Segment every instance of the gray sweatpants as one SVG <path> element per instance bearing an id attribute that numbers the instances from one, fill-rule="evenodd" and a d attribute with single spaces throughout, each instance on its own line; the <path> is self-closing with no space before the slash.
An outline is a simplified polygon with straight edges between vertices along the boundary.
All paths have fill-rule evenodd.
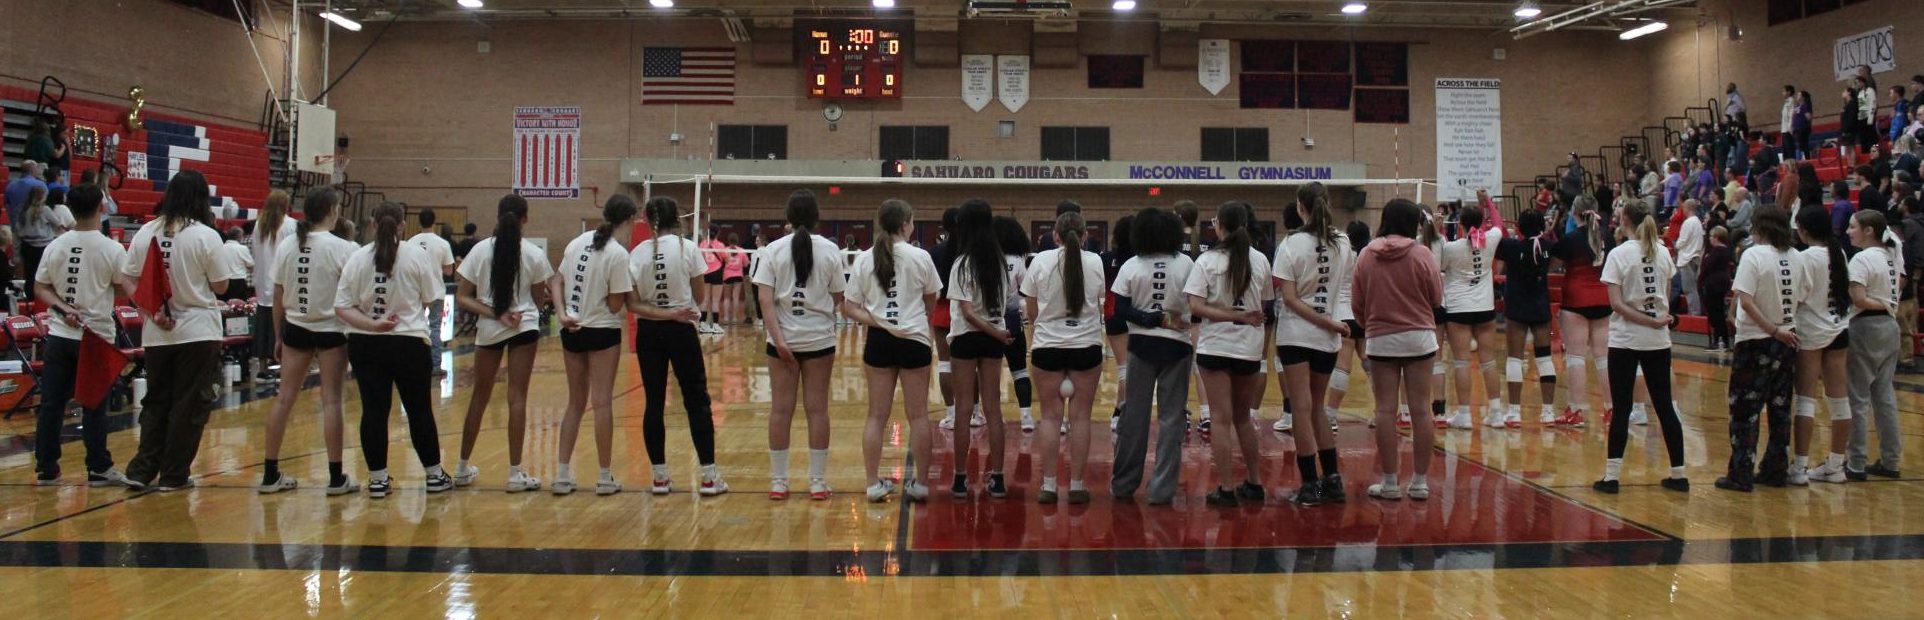
<path id="1" fill-rule="evenodd" d="M 1879 457 L 1885 467 L 1899 470 L 1902 449 L 1897 406 L 1893 380 L 1899 352 L 1900 336 L 1897 322 L 1889 315 L 1873 316 L 1859 315 L 1849 323 L 1850 346 L 1848 354 L 1849 400 L 1853 421 L 1847 454 L 1847 467 L 1854 471 L 1863 471 L 1867 465 L 1867 432 L 1871 423 L 1875 423 L 1879 438 Z"/>
<path id="2" fill-rule="evenodd" d="M 1193 356 L 1186 355 L 1175 361 L 1158 365 L 1131 353 L 1128 367 L 1126 399 L 1118 425 L 1112 476 L 1112 494 L 1118 497 L 1132 497 L 1141 483 L 1149 437 L 1149 418 L 1152 399 L 1156 406 L 1160 427 L 1156 435 L 1155 470 L 1148 486 L 1147 498 L 1150 503 L 1159 504 L 1171 502 L 1178 490 L 1181 465 L 1182 445 L 1185 435 L 1183 412 L 1187 403 Z"/>

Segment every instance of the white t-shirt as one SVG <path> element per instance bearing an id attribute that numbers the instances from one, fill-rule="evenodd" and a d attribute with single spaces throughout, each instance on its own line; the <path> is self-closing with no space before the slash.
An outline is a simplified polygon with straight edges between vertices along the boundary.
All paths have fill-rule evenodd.
<path id="1" fill-rule="evenodd" d="M 1681 225 L 1676 243 L 1676 263 L 1681 264 L 1686 264 L 1702 256 L 1705 239 L 1705 233 L 1702 220 L 1694 216 L 1689 216 Z"/>
<path id="2" fill-rule="evenodd" d="M 629 253 L 614 239 L 608 239 L 599 251 L 591 248 L 596 231 L 589 231 L 581 234 L 565 247 L 560 268 L 563 280 L 566 309 L 583 328 L 622 328 L 627 314 L 610 310 L 607 301 L 610 295 L 625 295 L 633 290 L 633 281 L 628 272 Z M 440 259 L 432 248 L 424 247 L 424 251 L 432 261 Z"/>
<path id="3" fill-rule="evenodd" d="M 1860 252 L 1849 261 L 1848 272 L 1851 284 L 1864 286 L 1866 298 L 1882 301 L 1894 316 L 1900 294 L 1899 285 L 1901 269 L 1900 261 L 1892 250 L 1881 247 L 1870 247 Z M 1863 311 L 1853 305 L 1849 316 L 1853 318 Z"/>
<path id="4" fill-rule="evenodd" d="M 69 206 L 62 204 L 58 204 L 51 207 L 52 215 L 52 220 L 59 231 L 63 232 L 71 230 L 74 228 L 77 222 Z"/>
<path id="5" fill-rule="evenodd" d="M 1069 316 L 1067 290 L 1062 268 L 1065 253 L 1061 247 L 1037 254 L 1023 275 L 1019 288 L 1021 295 L 1037 300 L 1037 316 L 1033 318 L 1034 328 L 1033 349 L 1053 348 L 1070 349 L 1102 346 L 1103 328 L 1103 292 L 1104 276 L 1101 256 L 1084 250 L 1079 252 L 1084 304 L 1079 315 Z"/>
<path id="6" fill-rule="evenodd" d="M 1366 337 L 1366 347 L 1369 355 L 1394 358 L 1410 358 L 1434 354 L 1440 351 L 1440 346 L 1436 338 L 1436 330 L 1415 330 L 1380 336 L 1370 335 Z"/>
<path id="7" fill-rule="evenodd" d="M 1751 294 L 1759 311 L 1782 329 L 1795 329 L 1794 318 L 1797 301 L 1807 294 L 1808 283 L 1804 279 L 1795 250 L 1781 250 L 1769 245 L 1758 245 L 1750 248 L 1743 253 L 1733 281 L 1733 291 Z M 1739 306 L 1736 312 L 1735 339 L 1739 342 L 1768 338 L 1769 331 L 1751 320 L 1750 315 Z"/>
<path id="8" fill-rule="evenodd" d="M 1676 268 L 1668 252 L 1659 245 L 1653 253 L 1645 254 L 1642 241 L 1630 240 L 1619 244 L 1608 253 L 1600 278 L 1604 284 L 1618 286 L 1624 303 L 1653 316 L 1667 314 L 1670 284 Z M 1652 327 L 1632 322 L 1614 311 L 1609 318 L 1609 347 L 1641 351 L 1666 350 L 1672 346 L 1668 327 Z"/>
<path id="9" fill-rule="evenodd" d="M 832 240 L 820 235 L 810 235 L 812 266 L 807 281 L 798 283 L 793 258 L 794 235 L 790 234 L 772 242 L 761 251 L 762 261 L 753 278 L 753 285 L 771 287 L 776 315 L 776 326 L 781 329 L 790 350 L 796 352 L 815 352 L 833 347 L 836 343 L 835 314 L 835 295 L 844 292 L 847 281 L 844 277 L 844 264 L 839 249 Z M 772 345 L 774 339 L 770 335 L 766 341 Z"/>
<path id="10" fill-rule="evenodd" d="M 252 285 L 258 297 L 257 305 L 269 307 L 273 305 L 273 292 L 276 282 L 273 271 L 276 255 L 276 251 L 281 243 L 291 243 L 297 232 L 298 222 L 291 218 L 284 218 L 278 230 L 268 231 L 257 228 L 252 246 L 253 260 L 251 264 L 252 278 Z"/>
<path id="11" fill-rule="evenodd" d="M 1212 306 L 1239 311 L 1259 310 L 1274 297 L 1272 292 L 1270 267 L 1261 253 L 1252 248 L 1248 252 L 1250 264 L 1249 281 L 1242 296 L 1237 297 L 1228 274 L 1230 262 L 1227 250 L 1205 252 L 1195 263 L 1194 271 L 1182 289 L 1184 294 L 1203 298 Z M 1200 355 L 1211 355 L 1251 361 L 1263 360 L 1263 327 L 1202 318 L 1196 352 Z"/>
<path id="12" fill-rule="evenodd" d="M 1005 260 L 1007 264 L 1007 277 L 1010 284 L 1010 291 L 1021 291 L 1023 279 L 1026 274 L 1026 261 L 1022 255 L 1005 254 Z M 1016 294 L 1008 294 L 1005 306 L 1005 314 L 1021 315 L 1025 309 L 1025 305 L 1021 296 Z"/>
<path id="13" fill-rule="evenodd" d="M 1188 313 L 1188 301 L 1184 290 L 1196 263 L 1185 254 L 1132 257 L 1119 268 L 1117 277 L 1110 290 L 1119 297 L 1128 297 L 1138 310 L 1149 312 L 1172 311 L 1181 314 Z M 1129 335 L 1155 336 L 1188 343 L 1190 339 L 1187 332 L 1164 328 L 1148 328 L 1128 321 Z"/>
<path id="14" fill-rule="evenodd" d="M 307 247 L 303 249 L 296 239 L 278 249 L 273 273 L 276 284 L 285 292 L 282 300 L 285 320 L 305 329 L 318 332 L 345 333 L 345 327 L 334 312 L 334 296 L 338 288 L 341 269 L 359 247 L 328 232 L 310 232 L 307 236 Z"/>
<path id="15" fill-rule="evenodd" d="M 539 315 L 534 301 L 533 288 L 542 285 L 555 274 L 543 251 L 524 239 L 520 241 L 520 266 L 515 279 L 514 300 L 508 310 L 521 312 L 520 325 L 505 325 L 488 316 L 479 317 L 476 324 L 476 345 L 490 345 L 501 342 L 520 333 L 538 329 Z M 477 298 L 484 304 L 493 305 L 493 292 L 491 281 L 495 238 L 490 237 L 478 243 L 457 269 L 458 274 L 474 284 Z"/>
<path id="16" fill-rule="evenodd" d="M 1276 280 L 1294 283 L 1300 300 L 1318 314 L 1340 320 L 1340 312 L 1347 303 L 1345 296 L 1354 266 L 1355 253 L 1351 251 L 1347 235 L 1339 232 L 1333 242 L 1326 243 L 1306 231 L 1288 235 L 1278 249 L 1271 270 Z M 1326 352 L 1339 351 L 1342 339 L 1340 335 L 1317 326 L 1295 312 L 1286 304 L 1279 304 L 1275 329 L 1275 346 L 1298 346 Z M 1280 300 L 1282 288 L 1278 285 L 1276 295 Z"/>
<path id="17" fill-rule="evenodd" d="M 1491 275 L 1493 256 L 1502 238 L 1502 232 L 1494 228 L 1485 233 L 1485 245 L 1480 249 L 1473 248 L 1467 237 L 1444 243 L 1439 260 L 1444 276 L 1443 300 L 1446 311 L 1452 313 L 1481 312 L 1494 310 L 1494 291 Z"/>
<path id="18" fill-rule="evenodd" d="M 1846 317 L 1835 313 L 1830 302 L 1831 272 L 1829 248 L 1825 246 L 1811 246 L 1798 252 L 1798 264 L 1807 287 L 1804 295 L 1799 298 L 1794 322 L 1795 331 L 1800 337 L 1799 348 L 1803 350 L 1817 350 L 1825 348 L 1847 327 Z M 1848 306 L 1849 302 L 1847 297 L 1843 302 Z"/>
<path id="19" fill-rule="evenodd" d="M 408 240 L 408 243 L 416 245 L 425 250 L 430 261 L 438 270 L 453 265 L 454 261 L 451 244 L 439 235 L 428 231 L 423 231 Z"/>
<path id="20" fill-rule="evenodd" d="M 113 284 L 116 273 L 125 260 L 126 251 L 120 244 L 96 230 L 90 231 L 73 230 L 56 237 L 46 249 L 34 279 L 51 286 L 64 302 L 78 313 L 75 318 L 104 339 L 113 342 L 116 332 L 114 314 L 116 296 Z M 70 327 L 57 317 L 48 322 L 51 336 L 74 340 L 82 339 L 81 327 Z"/>
<path id="21" fill-rule="evenodd" d="M 1343 279 L 1337 293 L 1337 303 L 1334 318 L 1340 321 L 1351 321 L 1356 319 L 1353 311 L 1352 298 L 1354 267 L 1357 262 L 1359 255 L 1352 245 L 1346 244 L 1342 249 L 1350 269 Z"/>
<path id="22" fill-rule="evenodd" d="M 894 261 L 895 275 L 893 285 L 885 293 L 875 279 L 874 250 L 858 254 L 851 269 L 852 276 L 845 291 L 846 299 L 860 305 L 880 321 L 896 327 L 896 334 L 932 347 L 933 342 L 924 298 L 941 290 L 940 277 L 928 252 L 898 240 L 890 250 Z"/>
<path id="23" fill-rule="evenodd" d="M 696 243 L 673 233 L 642 242 L 630 252 L 629 273 L 634 283 L 633 290 L 640 294 L 642 301 L 663 309 L 676 309 L 694 307 L 695 302 L 689 280 L 706 273 L 707 263 Z"/>
<path id="24" fill-rule="evenodd" d="M 1005 318 L 1006 300 L 1018 294 L 1009 280 L 1006 261 L 1002 273 L 1003 281 L 1001 291 L 1003 299 L 995 300 L 976 300 L 979 294 L 973 272 L 969 267 L 970 260 L 966 257 L 959 257 L 951 267 L 949 294 L 951 309 L 951 326 L 949 336 L 950 340 L 977 331 L 965 317 L 963 302 L 971 302 L 975 308 L 975 316 L 990 325 L 1000 329 L 1006 329 Z"/>
<path id="25" fill-rule="evenodd" d="M 165 218 L 151 221 L 139 228 L 133 239 L 121 270 L 122 275 L 138 281 L 145 269 L 150 245 L 156 242 L 160 244 L 171 287 L 172 296 L 169 306 L 176 324 L 174 329 L 166 330 L 150 323 L 142 332 L 142 347 L 163 346 L 222 340 L 224 336 L 220 304 L 209 283 L 243 278 L 248 275 L 222 248 L 223 240 L 212 228 L 195 222 L 169 236 L 163 233 Z"/>
<path id="26" fill-rule="evenodd" d="M 396 258 L 391 274 L 378 273 L 375 268 L 373 245 L 362 247 L 354 251 L 343 268 L 335 298 L 336 307 L 358 309 L 372 319 L 381 320 L 392 314 L 400 317 L 395 329 L 385 335 L 411 336 L 426 341 L 429 336 L 426 309 L 432 302 L 444 298 L 445 288 L 439 268 L 423 249 L 411 243 L 397 244 Z M 351 334 L 374 334 L 346 324 L 345 331 Z"/>
<path id="27" fill-rule="evenodd" d="M 244 270 L 251 272 L 254 266 L 252 249 L 235 240 L 228 240 L 223 245 L 223 249 L 231 254 L 235 262 Z"/>

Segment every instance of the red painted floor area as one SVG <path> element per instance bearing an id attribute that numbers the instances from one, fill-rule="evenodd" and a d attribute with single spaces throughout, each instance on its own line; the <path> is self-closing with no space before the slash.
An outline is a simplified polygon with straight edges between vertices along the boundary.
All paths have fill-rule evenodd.
<path id="1" fill-rule="evenodd" d="M 1367 498 L 1365 488 L 1375 481 L 1376 452 L 1370 431 L 1360 424 L 1345 423 L 1339 437 L 1341 468 L 1347 479 L 1349 502 L 1308 508 L 1293 506 L 1285 498 L 1300 484 L 1291 441 L 1261 423 L 1262 477 L 1270 495 L 1262 505 L 1229 509 L 1206 506 L 1202 498 L 1214 484 L 1209 445 L 1192 432 L 1184 443 L 1182 490 L 1172 506 L 1146 506 L 1141 489 L 1133 502 L 1111 498 L 1108 485 L 1113 451 L 1106 416 L 1099 416 L 1103 425 L 1092 436 L 1087 482 L 1094 500 L 1083 506 L 1036 504 L 1035 494 L 1040 478 L 1028 447 L 1034 439 L 1011 422 L 1007 425 L 1010 495 L 1005 499 L 988 498 L 979 475 L 972 480 L 975 493 L 971 500 L 954 500 L 947 493 L 953 470 L 948 431 L 938 431 L 931 501 L 913 512 L 911 531 L 913 549 L 950 550 L 995 549 L 1136 549 L 1316 547 L 1369 544 L 1398 545 L 1661 540 L 1662 536 L 1468 460 L 1433 452 L 1430 500 L 1389 502 Z M 977 472 L 986 453 L 985 429 L 975 429 L 971 451 L 977 456 Z M 1408 484 L 1410 446 L 1406 437 L 1403 482 Z M 1067 489 L 1066 468 L 1058 484 Z"/>

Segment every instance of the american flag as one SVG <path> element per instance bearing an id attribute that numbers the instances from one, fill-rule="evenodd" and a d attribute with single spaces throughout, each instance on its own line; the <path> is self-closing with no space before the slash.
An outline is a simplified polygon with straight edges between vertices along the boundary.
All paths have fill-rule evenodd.
<path id="1" fill-rule="evenodd" d="M 732 48 L 651 48 L 644 48 L 642 92 L 642 105 L 732 105 L 735 81 L 736 51 Z"/>

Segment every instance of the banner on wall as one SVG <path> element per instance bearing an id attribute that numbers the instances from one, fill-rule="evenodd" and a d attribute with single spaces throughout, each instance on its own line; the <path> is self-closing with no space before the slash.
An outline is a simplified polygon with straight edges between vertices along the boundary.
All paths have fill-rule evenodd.
<path id="1" fill-rule="evenodd" d="M 1893 31 L 1893 27 L 1888 25 L 1879 29 L 1837 39 L 1834 46 L 1833 62 L 1836 79 L 1842 81 L 1855 74 L 1859 66 L 1869 66 L 1872 73 L 1882 73 L 1896 70 Z"/>
<path id="2" fill-rule="evenodd" d="M 1219 95 L 1230 83 L 1230 43 L 1228 39 L 1202 39 L 1197 42 L 1199 47 L 1198 66 L 1198 80 L 1200 85 L 1213 95 Z"/>
<path id="3" fill-rule="evenodd" d="M 126 164 L 123 169 L 126 179 L 137 180 L 148 180 L 148 163 L 147 154 L 139 151 L 129 150 L 126 154 Z"/>
<path id="4" fill-rule="evenodd" d="M 512 190 L 518 195 L 532 199 L 576 199 L 580 197 L 579 164 L 581 111 L 579 107 L 516 107 L 514 114 L 514 157 Z"/>
<path id="5" fill-rule="evenodd" d="M 1438 200 L 1474 200 L 1477 188 L 1498 189 L 1502 184 L 1502 128 L 1500 102 L 1500 79 L 1437 78 L 1435 84 L 1435 107 L 1437 146 L 1436 155 Z"/>
<path id="6" fill-rule="evenodd" d="M 966 54 L 961 56 L 962 99 L 973 111 L 980 112 L 994 99 L 994 85 L 995 63 L 993 55 Z"/>
<path id="7" fill-rule="evenodd" d="M 996 57 L 997 66 L 998 98 L 1009 112 L 1018 112 L 1026 103 L 1029 97 L 1030 85 L 1030 57 L 1026 55 L 1007 55 Z"/>

